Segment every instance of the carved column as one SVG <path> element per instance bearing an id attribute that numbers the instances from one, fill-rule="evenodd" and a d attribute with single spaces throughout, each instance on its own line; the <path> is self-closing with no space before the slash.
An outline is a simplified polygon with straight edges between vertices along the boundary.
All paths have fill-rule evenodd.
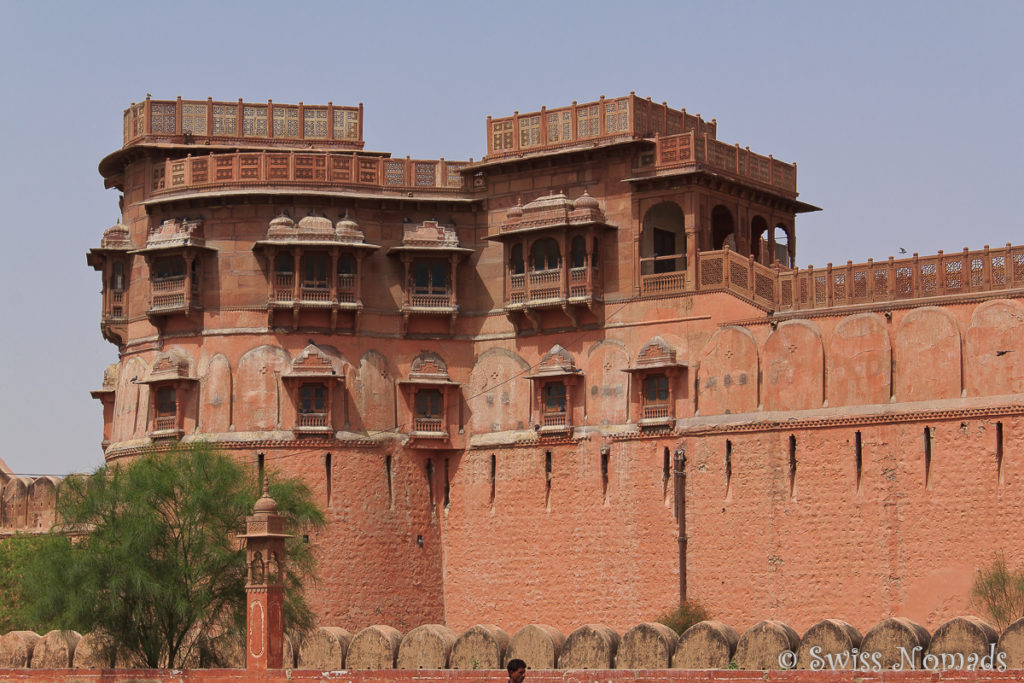
<path id="1" fill-rule="evenodd" d="M 252 670 L 283 669 L 284 628 L 283 623 L 285 540 L 289 535 L 285 533 L 285 518 L 277 513 L 277 504 L 269 495 L 265 477 L 263 495 L 255 504 L 252 515 L 246 518 L 246 533 L 240 537 L 245 539 L 248 571 L 246 586 L 247 613 L 246 640 L 246 668 Z"/>

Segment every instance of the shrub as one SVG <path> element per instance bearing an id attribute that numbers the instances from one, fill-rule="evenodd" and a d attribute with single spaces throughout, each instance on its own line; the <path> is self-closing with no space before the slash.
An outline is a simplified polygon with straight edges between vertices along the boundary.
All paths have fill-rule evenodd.
<path id="1" fill-rule="evenodd" d="M 972 604 L 991 618 L 997 630 L 1002 631 L 1009 625 L 1024 615 L 1024 567 L 1009 568 L 1004 555 L 1001 551 L 990 565 L 978 570 L 971 589 Z"/>
<path id="2" fill-rule="evenodd" d="M 674 630 L 677 634 L 681 634 L 693 625 L 710 618 L 710 613 L 698 600 L 689 599 L 681 602 L 676 609 L 661 616 L 657 622 L 665 625 Z"/>

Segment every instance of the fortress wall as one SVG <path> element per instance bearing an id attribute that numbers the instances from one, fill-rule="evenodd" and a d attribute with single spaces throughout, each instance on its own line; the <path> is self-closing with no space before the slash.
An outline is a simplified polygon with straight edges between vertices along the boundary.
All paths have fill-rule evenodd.
<path id="1" fill-rule="evenodd" d="M 986 418 L 951 418 L 895 424 L 766 431 L 689 439 L 687 445 L 688 588 L 691 595 L 708 603 L 716 617 L 741 627 L 766 614 L 803 630 L 811 624 L 808 615 L 829 613 L 856 623 L 880 614 L 902 614 L 931 628 L 954 615 L 969 611 L 969 590 L 977 570 L 1003 551 L 1012 565 L 1024 561 L 1019 549 L 1024 538 L 1014 512 L 1024 503 L 1021 492 L 1024 456 L 1019 439 L 1004 436 L 1002 480 L 994 457 L 996 424 L 1001 421 L 1004 435 L 1019 434 L 1024 422 L 1020 417 Z M 925 477 L 924 428 L 934 429 L 928 485 Z M 862 432 L 862 481 L 857 487 L 855 432 Z M 788 437 L 796 439 L 796 473 L 791 485 Z M 726 441 L 731 443 L 731 484 L 726 488 Z"/>
<path id="2" fill-rule="evenodd" d="M 500 624 L 510 633 L 528 623 L 547 623 L 568 633 L 584 616 L 624 631 L 632 622 L 668 611 L 678 599 L 678 563 L 671 483 L 663 481 L 663 448 L 657 443 L 609 443 L 607 493 L 603 491 L 600 450 L 602 442 L 595 439 L 572 444 L 539 445 L 526 448 L 480 448 L 461 457 L 452 486 L 452 503 L 444 519 L 446 547 L 445 578 L 446 623 L 459 630 L 481 621 Z M 550 493 L 546 488 L 545 462 L 548 451 L 551 455 Z M 491 500 L 490 465 L 492 454 L 497 466 Z"/>

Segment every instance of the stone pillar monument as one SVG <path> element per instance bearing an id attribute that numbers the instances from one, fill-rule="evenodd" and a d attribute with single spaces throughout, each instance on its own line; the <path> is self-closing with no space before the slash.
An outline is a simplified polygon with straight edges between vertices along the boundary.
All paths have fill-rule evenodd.
<path id="1" fill-rule="evenodd" d="M 283 620 L 285 540 L 290 535 L 285 533 L 285 518 L 277 513 L 277 504 L 269 495 L 265 478 L 263 495 L 255 504 L 252 515 L 246 517 L 246 533 L 240 537 L 245 539 L 248 571 L 246 587 L 247 605 L 246 650 L 246 668 L 254 670 L 282 669 L 284 639 Z"/>

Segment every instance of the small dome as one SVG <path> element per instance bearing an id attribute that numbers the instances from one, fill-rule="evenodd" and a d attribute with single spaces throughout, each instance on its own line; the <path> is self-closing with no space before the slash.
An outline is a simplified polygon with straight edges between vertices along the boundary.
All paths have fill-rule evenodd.
<path id="1" fill-rule="evenodd" d="M 276 501 L 269 496 L 269 489 L 268 480 L 264 478 L 263 491 L 262 496 L 256 502 L 253 509 L 255 513 L 277 514 L 278 508 Z"/>
<path id="2" fill-rule="evenodd" d="M 567 207 L 571 208 L 572 204 L 564 193 L 559 192 L 540 197 L 528 203 L 525 208 L 528 210 L 537 210 Z"/>
<path id="3" fill-rule="evenodd" d="M 361 242 L 363 235 L 357 223 L 346 215 L 335 224 L 335 232 L 340 237 L 357 237 Z"/>
<path id="4" fill-rule="evenodd" d="M 522 217 L 524 212 L 521 202 L 515 205 L 508 210 L 506 214 L 506 218 L 513 219 Z"/>
<path id="5" fill-rule="evenodd" d="M 271 220 L 268 231 L 268 237 L 292 235 L 295 231 L 295 223 L 291 218 L 285 215 L 281 215 Z"/>
<path id="6" fill-rule="evenodd" d="M 104 231 L 101 241 L 101 247 L 108 248 L 123 246 L 130 243 L 130 233 L 128 227 L 120 223 L 117 223 Z"/>
<path id="7" fill-rule="evenodd" d="M 298 223 L 298 230 L 303 233 L 326 234 L 334 232 L 334 225 L 328 218 L 321 216 L 305 216 Z"/>
<path id="8" fill-rule="evenodd" d="M 597 200 L 588 194 L 589 193 L 585 190 L 583 194 L 573 202 L 574 210 L 589 209 L 595 210 L 599 209 L 599 204 Z"/>

